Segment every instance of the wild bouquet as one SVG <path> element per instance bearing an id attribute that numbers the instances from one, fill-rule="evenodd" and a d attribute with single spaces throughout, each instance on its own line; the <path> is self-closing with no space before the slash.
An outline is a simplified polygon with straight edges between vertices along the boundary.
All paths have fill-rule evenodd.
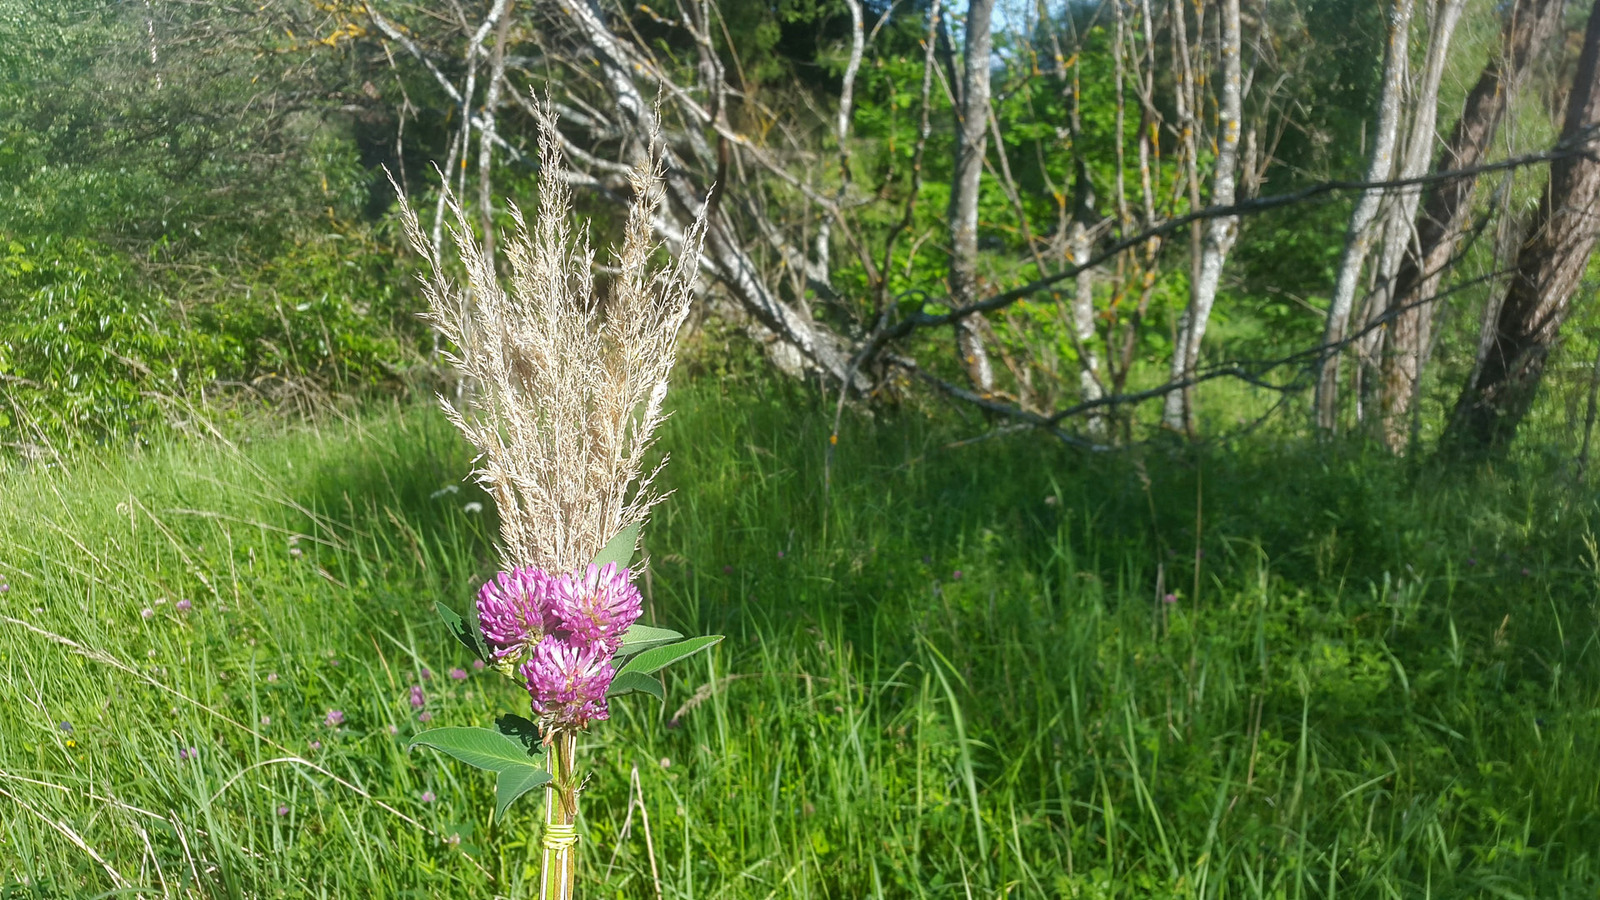
<path id="1" fill-rule="evenodd" d="M 434 265 L 424 284 L 432 322 L 456 349 L 449 359 L 472 388 L 460 407 L 441 397 L 447 414 L 479 452 L 474 473 L 499 508 L 501 571 L 480 587 L 471 621 L 440 602 L 438 612 L 457 640 L 528 692 L 531 718 L 512 713 L 499 717 L 496 728 L 446 727 L 423 732 L 412 741 L 496 773 L 496 818 L 503 818 L 510 803 L 537 787 L 545 787 L 542 898 L 572 897 L 582 772 L 576 754 L 578 735 L 609 717 L 611 701 L 633 692 L 665 699 L 656 672 L 717 642 L 721 636 L 691 637 L 638 623 L 642 607 L 633 560 L 642 523 L 663 496 L 654 486 L 665 460 L 646 470 L 645 459 L 660 422 L 680 328 L 688 312 L 702 231 L 698 225 L 669 254 L 655 241 L 652 226 L 664 197 L 660 174 L 648 153 L 631 172 L 632 204 L 604 302 L 593 283 L 594 261 L 586 236 L 571 233 L 571 207 L 553 115 L 542 122 L 539 209 L 531 228 L 514 206 L 510 211 L 516 227 L 505 247 L 511 277 L 504 286 L 455 200 L 447 195 L 454 223 L 450 231 L 467 283 L 460 289 L 443 268 L 444 254 L 425 237 L 410 206 L 401 203 L 408 238 Z"/>

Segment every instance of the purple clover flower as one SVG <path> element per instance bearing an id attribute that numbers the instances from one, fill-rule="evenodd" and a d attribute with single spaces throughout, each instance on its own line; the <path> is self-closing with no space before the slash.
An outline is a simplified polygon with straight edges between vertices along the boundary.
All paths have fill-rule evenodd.
<path id="1" fill-rule="evenodd" d="M 175 605 L 176 609 L 181 612 L 187 612 L 191 610 L 192 606 L 192 602 L 187 598 L 182 598 Z"/>
<path id="2" fill-rule="evenodd" d="M 552 635 L 540 643 L 520 669 L 530 693 L 533 712 L 551 728 L 581 730 L 591 721 L 610 718 L 606 695 L 615 672 L 609 661 L 610 653 L 600 645 L 574 643 Z"/>
<path id="3" fill-rule="evenodd" d="M 585 647 L 591 645 L 604 651 L 603 657 L 608 658 L 620 648 L 622 635 L 642 614 L 642 599 L 638 590 L 631 582 L 632 571 L 609 562 L 603 567 L 590 564 L 585 572 L 564 574 L 555 584 L 551 596 L 551 607 L 563 630 L 569 632 L 576 646 Z"/>
<path id="4" fill-rule="evenodd" d="M 483 670 L 486 666 L 485 662 L 481 659 L 475 659 L 472 663 L 473 670 Z"/>
<path id="5" fill-rule="evenodd" d="M 476 605 L 481 630 L 497 661 L 507 661 L 511 667 L 558 624 L 551 615 L 551 592 L 555 579 L 543 570 L 531 567 L 516 567 L 510 572 L 500 572 L 480 588 Z"/>
<path id="6" fill-rule="evenodd" d="M 422 687 L 419 685 L 413 685 L 410 689 L 410 695 L 409 702 L 413 709 L 420 709 L 425 705 L 426 701 Z"/>
<path id="7" fill-rule="evenodd" d="M 433 717 L 431 712 L 427 711 L 424 711 L 418 715 L 418 721 L 425 723 L 431 721 Z"/>
<path id="8" fill-rule="evenodd" d="M 422 803 L 433 803 L 436 798 L 435 794 L 430 789 L 423 792 L 420 798 Z"/>
<path id="9" fill-rule="evenodd" d="M 451 669 L 449 673 L 450 678 L 454 680 L 461 681 L 468 678 L 468 674 L 466 670 L 458 667 Z"/>
<path id="10" fill-rule="evenodd" d="M 279 805 L 276 810 L 276 814 L 281 817 L 288 815 L 290 811 L 288 805 Z"/>
<path id="11" fill-rule="evenodd" d="M 343 711 L 335 709 L 329 709 L 325 718 L 325 725 L 331 728 L 335 728 L 344 723 L 345 719 L 345 715 Z"/>

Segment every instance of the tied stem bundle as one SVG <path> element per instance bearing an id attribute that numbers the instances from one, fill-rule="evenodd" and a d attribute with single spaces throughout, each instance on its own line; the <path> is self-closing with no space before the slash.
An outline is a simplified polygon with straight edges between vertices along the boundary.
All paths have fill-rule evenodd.
<path id="1" fill-rule="evenodd" d="M 447 184 L 441 189 L 452 216 L 451 238 L 466 284 L 459 288 L 407 203 L 401 206 L 407 238 L 433 268 L 423 282 L 433 324 L 453 347 L 445 354 L 470 388 L 461 406 L 439 397 L 447 415 L 477 450 L 473 475 L 499 508 L 501 571 L 480 587 L 475 629 L 443 606 L 440 614 L 460 641 L 526 690 L 533 719 L 502 715 L 495 730 L 439 727 L 413 740 L 497 773 L 497 816 L 516 798 L 542 783 L 545 788 L 542 899 L 571 899 L 575 882 L 580 784 L 576 761 L 577 736 L 609 716 L 611 699 L 632 692 L 664 696 L 654 672 L 717 642 L 715 635 L 685 640 L 676 632 L 636 624 L 643 607 L 631 565 L 641 525 L 664 496 L 654 485 L 666 459 L 647 469 L 646 458 L 665 413 L 663 403 L 697 272 L 703 219 L 668 248 L 657 242 L 654 229 L 666 196 L 656 154 L 649 152 L 631 172 L 632 197 L 613 276 L 598 286 L 588 236 L 571 228 L 572 210 L 555 118 L 548 104 L 541 107 L 539 210 L 531 223 L 511 204 L 514 233 L 504 243 L 510 276 L 503 280 Z M 544 769 L 531 756 L 536 745 L 545 749 Z"/>

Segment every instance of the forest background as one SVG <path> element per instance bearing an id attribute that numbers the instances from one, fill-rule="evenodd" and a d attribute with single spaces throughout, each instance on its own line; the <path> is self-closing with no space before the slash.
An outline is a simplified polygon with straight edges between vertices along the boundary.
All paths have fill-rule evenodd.
<path id="1" fill-rule="evenodd" d="M 670 247 L 705 204 L 710 225 L 667 448 L 676 495 L 652 539 L 652 616 L 734 637 L 702 671 L 671 680 L 667 710 L 631 710 L 590 805 L 589 888 L 631 896 L 1287 896 L 1291 894 L 1592 896 L 1600 873 L 1596 502 L 1587 466 L 1600 386 L 1596 201 L 1600 196 L 1600 23 L 1582 0 L 1328 0 L 661 3 L 0 1 L 0 493 L 0 697 L 19 714 L 0 727 L 0 890 L 47 897 L 126 889 L 211 896 L 362 890 L 523 894 L 526 827 L 477 818 L 486 787 L 447 764 L 405 757 L 399 735 L 424 713 L 469 722 L 492 706 L 470 672 L 448 684 L 427 610 L 494 570 L 482 495 L 459 480 L 469 460 L 426 402 L 472 388 L 447 378 L 395 215 L 398 184 L 441 240 L 446 180 L 488 248 L 536 198 L 536 105 L 553 103 L 585 223 L 602 246 L 616 236 L 629 167 L 660 129 L 670 201 L 656 229 Z M 427 687 L 427 709 L 407 708 L 411 683 Z"/>

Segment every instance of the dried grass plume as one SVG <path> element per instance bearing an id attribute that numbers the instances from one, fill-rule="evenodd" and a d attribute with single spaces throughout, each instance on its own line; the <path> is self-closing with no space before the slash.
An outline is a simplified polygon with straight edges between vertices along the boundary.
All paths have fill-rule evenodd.
<path id="1" fill-rule="evenodd" d="M 594 256 L 586 232 L 573 233 L 570 195 L 553 114 L 546 108 L 541 124 L 538 210 L 531 228 L 514 204 L 510 209 L 516 228 L 503 247 L 511 271 L 504 285 L 478 243 L 458 200 L 444 188 L 453 222 L 449 232 L 465 274 L 465 286 L 455 284 L 403 195 L 400 209 L 411 245 L 433 265 L 423 280 L 431 322 L 457 349 L 447 357 L 474 386 L 468 402 L 460 409 L 441 396 L 446 413 L 478 451 L 474 476 L 492 495 L 501 516 L 501 554 L 506 563 L 567 572 L 590 562 L 609 539 L 630 523 L 641 522 L 662 496 L 654 483 L 666 459 L 646 472 L 644 460 L 663 417 L 663 403 L 696 276 L 703 222 L 690 229 L 675 260 L 661 265 L 652 225 L 665 198 L 659 165 L 653 153 L 630 173 L 633 197 L 608 297 L 602 302 L 593 279 Z"/>

